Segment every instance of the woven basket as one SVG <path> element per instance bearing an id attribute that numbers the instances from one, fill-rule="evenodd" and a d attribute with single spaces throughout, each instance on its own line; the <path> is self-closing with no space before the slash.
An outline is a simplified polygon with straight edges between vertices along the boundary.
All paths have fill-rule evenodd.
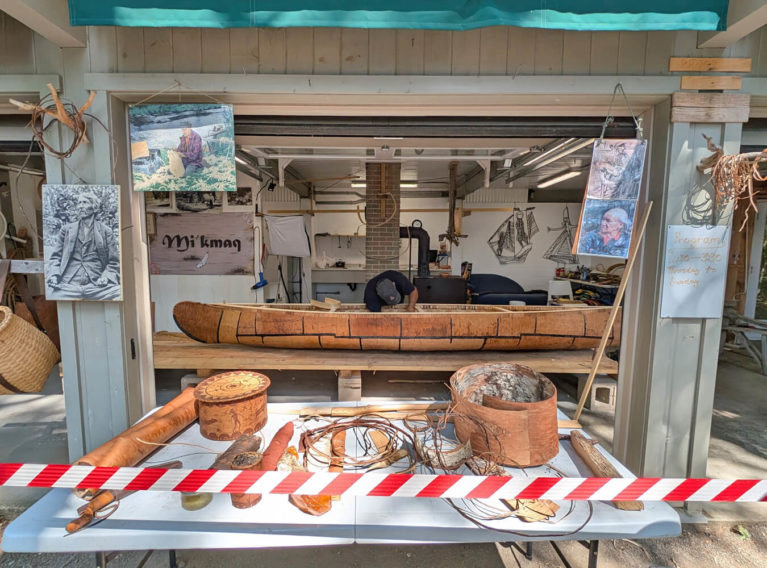
<path id="1" fill-rule="evenodd" d="M 14 314 L 8 307 L 0 306 L 0 394 L 25 393 L 39 392 L 43 387 L 50 372 L 60 360 L 60 355 L 54 344 L 44 333 Z"/>

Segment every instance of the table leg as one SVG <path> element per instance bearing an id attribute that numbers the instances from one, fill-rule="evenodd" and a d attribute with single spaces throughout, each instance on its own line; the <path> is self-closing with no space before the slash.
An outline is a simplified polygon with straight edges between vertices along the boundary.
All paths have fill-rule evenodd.
<path id="1" fill-rule="evenodd" d="M 533 559 L 532 541 L 524 542 L 524 548 L 516 542 L 508 542 L 500 543 L 503 547 L 516 549 L 518 551 L 529 561 Z"/>
<path id="2" fill-rule="evenodd" d="M 178 568 L 175 550 L 169 550 L 169 568 Z"/>
<path id="3" fill-rule="evenodd" d="M 102 552 L 96 552 L 96 567 L 99 568 L 106 568 L 108 561 L 106 552 L 100 551 Z"/>
<path id="4" fill-rule="evenodd" d="M 598 556 L 598 546 L 599 540 L 591 540 L 589 546 L 589 557 L 588 568 L 597 568 Z"/>

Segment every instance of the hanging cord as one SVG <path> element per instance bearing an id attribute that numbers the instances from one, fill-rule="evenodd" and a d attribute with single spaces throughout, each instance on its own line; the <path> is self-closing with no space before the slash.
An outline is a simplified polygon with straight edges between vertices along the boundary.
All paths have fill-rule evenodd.
<path id="1" fill-rule="evenodd" d="M 603 124 L 602 130 L 599 138 L 600 142 L 604 139 L 607 127 L 614 121 L 614 117 L 612 114 L 612 108 L 619 89 L 622 94 L 636 127 L 638 139 L 644 141 L 643 129 L 639 121 L 632 108 L 621 82 L 618 82 L 614 89 L 608 109 L 607 115 Z"/>
<path id="2" fill-rule="evenodd" d="M 140 105 L 149 101 L 156 97 L 165 93 L 175 88 L 183 86 L 178 80 L 174 80 L 173 84 L 159 91 L 154 93 L 143 99 L 128 106 L 132 107 L 135 106 Z"/>
<path id="3" fill-rule="evenodd" d="M 385 195 L 390 198 L 393 204 L 393 209 L 391 214 L 383 221 L 379 223 L 374 224 L 370 224 L 363 218 L 362 214 L 365 210 L 361 211 L 358 207 L 356 210 L 359 220 L 360 218 L 361 223 L 372 228 L 380 227 L 384 225 L 393 219 L 397 212 L 399 207 L 395 198 L 390 192 L 385 192 Z"/>
<path id="4" fill-rule="evenodd" d="M 129 105 L 131 107 L 143 104 L 167 92 L 177 88 L 182 88 L 190 91 L 194 91 L 194 89 L 184 84 L 177 80 L 174 80 L 173 84 L 144 98 L 137 102 Z M 222 101 L 208 94 L 195 92 L 194 95 L 205 97 L 218 104 L 224 104 Z"/>

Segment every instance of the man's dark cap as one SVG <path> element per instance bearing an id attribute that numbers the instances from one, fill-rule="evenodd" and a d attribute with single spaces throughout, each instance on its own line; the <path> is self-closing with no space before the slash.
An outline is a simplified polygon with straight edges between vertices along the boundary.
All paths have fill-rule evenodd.
<path id="1" fill-rule="evenodd" d="M 388 279 L 383 279 L 376 284 L 376 294 L 388 305 L 394 305 L 400 303 L 402 298 L 393 281 Z"/>

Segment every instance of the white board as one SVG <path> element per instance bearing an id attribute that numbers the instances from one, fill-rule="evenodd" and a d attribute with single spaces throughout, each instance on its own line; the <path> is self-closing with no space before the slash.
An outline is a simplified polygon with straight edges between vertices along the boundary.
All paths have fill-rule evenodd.
<path id="1" fill-rule="evenodd" d="M 661 317 L 710 318 L 718 318 L 722 316 L 729 244 L 729 228 L 725 226 L 709 227 L 697 227 L 682 225 L 668 225 L 664 266 L 663 291 L 661 306 Z"/>

